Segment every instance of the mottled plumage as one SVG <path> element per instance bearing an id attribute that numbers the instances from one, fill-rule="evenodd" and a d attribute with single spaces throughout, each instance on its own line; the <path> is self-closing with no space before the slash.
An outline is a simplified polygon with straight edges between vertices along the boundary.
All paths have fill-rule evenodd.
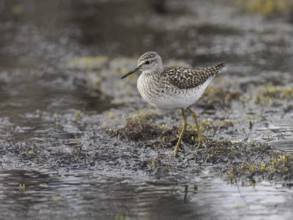
<path id="1" fill-rule="evenodd" d="M 146 52 L 138 60 L 138 64 L 136 68 L 122 77 L 124 78 L 138 70 L 142 72 L 137 81 L 137 87 L 140 94 L 145 101 L 154 106 L 162 110 L 172 110 L 181 109 L 184 120 L 184 125 L 175 149 L 173 154 L 176 156 L 184 133 L 187 126 L 187 120 L 184 112 L 187 108 L 191 113 L 195 121 L 198 133 L 198 145 L 202 145 L 202 137 L 197 118 L 196 113 L 189 108 L 193 104 L 200 98 L 210 82 L 226 64 L 222 63 L 211 67 L 201 68 L 171 67 L 164 68 L 163 66 L 161 57 L 155 52 Z"/>
<path id="2" fill-rule="evenodd" d="M 197 68 L 175 67 L 169 67 L 165 68 L 161 75 L 162 77 L 166 77 L 172 85 L 176 86 L 180 89 L 189 89 L 197 87 L 205 83 L 208 79 L 212 78 L 217 74 L 218 74 L 220 69 L 222 69 L 225 65 L 226 64 L 222 63 L 215 66 L 204 68 Z"/>

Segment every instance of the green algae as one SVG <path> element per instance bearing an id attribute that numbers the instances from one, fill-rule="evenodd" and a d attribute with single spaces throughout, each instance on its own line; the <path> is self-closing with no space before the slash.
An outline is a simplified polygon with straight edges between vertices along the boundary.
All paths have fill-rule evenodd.
<path id="1" fill-rule="evenodd" d="M 288 102 L 289 101 L 293 99 L 293 88 L 289 86 L 284 86 L 282 87 L 278 86 L 267 85 L 259 87 L 258 91 L 255 97 L 255 102 L 256 104 L 265 105 L 284 104 L 286 105 Z"/>
<path id="2" fill-rule="evenodd" d="M 243 0 L 237 0 L 237 5 L 242 8 L 246 11 L 250 13 L 254 13 L 259 14 L 265 17 L 275 15 L 286 14 L 291 7 L 292 10 L 293 6 L 292 1 L 288 0 Z"/>

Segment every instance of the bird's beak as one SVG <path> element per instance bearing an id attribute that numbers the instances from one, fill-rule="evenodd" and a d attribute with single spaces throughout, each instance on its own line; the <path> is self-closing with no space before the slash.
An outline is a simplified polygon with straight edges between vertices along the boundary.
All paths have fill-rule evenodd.
<path id="1" fill-rule="evenodd" d="M 136 72 L 140 69 L 141 65 L 138 66 L 133 70 L 129 72 L 120 78 L 123 79 L 132 74 Z"/>

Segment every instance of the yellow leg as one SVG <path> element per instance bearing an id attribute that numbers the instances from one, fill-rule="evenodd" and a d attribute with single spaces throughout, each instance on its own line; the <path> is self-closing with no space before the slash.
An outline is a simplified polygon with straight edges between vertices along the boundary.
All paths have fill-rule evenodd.
<path id="1" fill-rule="evenodd" d="M 201 148 L 199 147 L 204 146 L 202 132 L 201 128 L 200 128 L 196 113 L 191 108 L 187 108 L 191 113 L 196 125 L 198 137 L 198 143 L 197 148 Z"/>
<path id="2" fill-rule="evenodd" d="M 187 127 L 187 118 L 185 114 L 184 109 L 181 109 L 184 122 L 182 131 L 181 132 L 175 148 L 173 152 L 173 154 L 176 158 L 177 153 L 178 153 L 180 145 L 182 141 L 183 136 Z"/>

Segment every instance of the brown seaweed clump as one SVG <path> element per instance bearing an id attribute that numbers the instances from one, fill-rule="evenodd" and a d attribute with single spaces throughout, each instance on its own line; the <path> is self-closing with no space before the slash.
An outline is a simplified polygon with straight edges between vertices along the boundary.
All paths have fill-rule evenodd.
<path id="1" fill-rule="evenodd" d="M 163 133 L 163 129 L 156 125 L 153 121 L 154 114 L 152 113 L 141 113 L 131 118 L 127 118 L 125 126 L 117 130 L 109 130 L 109 132 L 113 134 L 119 138 L 134 141 L 143 141 L 152 140 L 157 138 Z"/>

